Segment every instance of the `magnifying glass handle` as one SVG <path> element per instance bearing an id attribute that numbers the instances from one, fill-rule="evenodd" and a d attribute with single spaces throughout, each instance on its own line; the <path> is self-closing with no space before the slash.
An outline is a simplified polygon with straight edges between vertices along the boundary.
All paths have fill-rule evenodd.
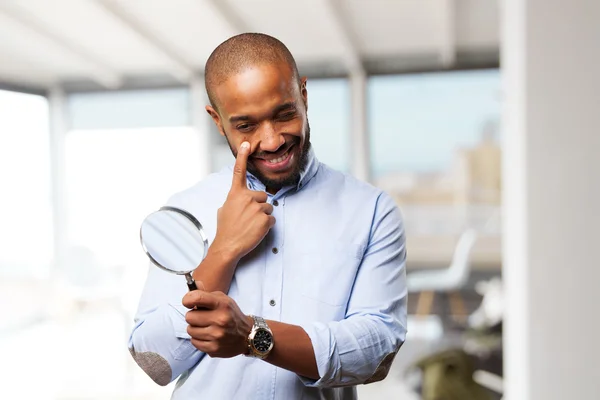
<path id="1" fill-rule="evenodd" d="M 187 285 L 190 291 L 192 291 L 197 290 L 197 286 L 195 281 L 191 275 L 190 273 L 186 274 L 185 275 L 187 281 Z M 194 307 L 193 310 L 197 310 L 199 309 L 198 307 Z"/>
<path id="2" fill-rule="evenodd" d="M 197 290 L 197 287 L 195 281 L 191 275 L 190 273 L 186 273 L 185 275 L 187 283 L 187 285 L 190 291 Z"/>

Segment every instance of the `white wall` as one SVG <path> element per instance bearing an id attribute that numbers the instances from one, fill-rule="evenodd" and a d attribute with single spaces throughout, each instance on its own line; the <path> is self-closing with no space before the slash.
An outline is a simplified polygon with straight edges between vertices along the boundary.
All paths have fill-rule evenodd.
<path id="1" fill-rule="evenodd" d="M 600 294 L 600 262 L 598 251 L 600 243 L 600 3 L 596 0 L 506 0 L 503 5 L 503 47 L 502 52 L 504 80 L 505 120 L 504 167 L 506 216 L 504 250 L 507 308 L 505 342 L 506 395 L 508 399 L 527 400 L 600 399 L 600 347 L 598 341 Z"/>

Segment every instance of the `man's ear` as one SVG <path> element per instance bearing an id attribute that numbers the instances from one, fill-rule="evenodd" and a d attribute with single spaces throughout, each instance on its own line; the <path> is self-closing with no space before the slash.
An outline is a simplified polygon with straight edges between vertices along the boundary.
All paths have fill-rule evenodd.
<path id="1" fill-rule="evenodd" d="M 308 110 L 307 88 L 306 83 L 307 85 L 307 77 L 302 77 L 300 81 L 300 87 L 301 93 L 305 106 L 306 110 Z"/>
<path id="2" fill-rule="evenodd" d="M 210 105 L 206 105 L 205 109 L 209 115 L 210 115 L 218 129 L 220 134 L 223 136 L 225 136 L 224 128 L 223 127 L 220 116 L 216 110 Z"/>

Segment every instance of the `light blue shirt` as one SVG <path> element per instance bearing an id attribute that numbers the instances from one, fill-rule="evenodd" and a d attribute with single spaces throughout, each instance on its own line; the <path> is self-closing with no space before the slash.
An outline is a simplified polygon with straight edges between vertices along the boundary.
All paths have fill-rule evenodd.
<path id="1" fill-rule="evenodd" d="M 190 342 L 182 299 L 188 289 L 184 277 L 173 275 L 151 265 L 128 346 L 139 365 L 158 383 L 164 385 L 178 378 L 172 400 L 201 399 L 356 399 L 356 385 L 373 382 L 385 378 L 394 357 L 405 340 L 406 324 L 405 236 L 401 214 L 391 198 L 381 190 L 334 170 L 319 162 L 311 150 L 308 165 L 297 186 L 283 188 L 277 194 L 268 196 L 268 202 L 274 205 L 275 224 L 261 244 L 238 264 L 228 295 L 234 299 L 244 313 L 300 326 L 306 331 L 312 342 L 320 376 L 320 380 L 307 379 L 258 359 L 242 356 L 226 359 L 212 358 L 197 350 Z M 217 211 L 223 204 L 231 186 L 232 172 L 231 167 L 209 177 L 191 188 L 173 196 L 167 204 L 190 211 L 203 225 L 211 243 L 214 238 L 217 224 Z M 248 184 L 251 189 L 265 191 L 264 185 L 249 173 Z"/>

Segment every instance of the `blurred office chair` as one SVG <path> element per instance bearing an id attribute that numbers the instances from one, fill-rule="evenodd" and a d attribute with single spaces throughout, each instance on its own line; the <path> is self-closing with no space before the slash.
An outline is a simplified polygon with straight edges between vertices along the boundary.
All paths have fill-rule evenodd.
<path id="1" fill-rule="evenodd" d="M 477 231 L 471 228 L 464 231 L 461 235 L 457 243 L 450 266 L 446 269 L 442 270 L 412 272 L 407 275 L 407 285 L 409 293 L 419 292 L 419 299 L 417 305 L 417 315 L 425 315 L 430 314 L 436 292 L 442 292 L 449 295 L 451 312 L 453 316 L 459 315 L 463 317 L 467 315 L 466 309 L 464 303 L 460 294 L 460 290 L 464 288 L 469 278 L 471 265 L 470 258 L 472 250 L 477 238 Z"/>
<path id="2" fill-rule="evenodd" d="M 504 309 L 504 296 L 503 283 L 501 277 L 496 276 L 487 281 L 481 281 L 475 284 L 475 291 L 482 296 L 482 300 L 480 306 L 468 316 L 468 325 L 470 329 L 481 331 L 492 329 L 501 325 L 503 321 Z"/>
<path id="3" fill-rule="evenodd" d="M 497 397 L 490 390 L 498 389 L 498 377 L 477 369 L 477 359 L 459 348 L 451 348 L 427 355 L 410 365 L 405 372 L 405 379 L 421 397 L 422 400 L 492 400 Z"/>

